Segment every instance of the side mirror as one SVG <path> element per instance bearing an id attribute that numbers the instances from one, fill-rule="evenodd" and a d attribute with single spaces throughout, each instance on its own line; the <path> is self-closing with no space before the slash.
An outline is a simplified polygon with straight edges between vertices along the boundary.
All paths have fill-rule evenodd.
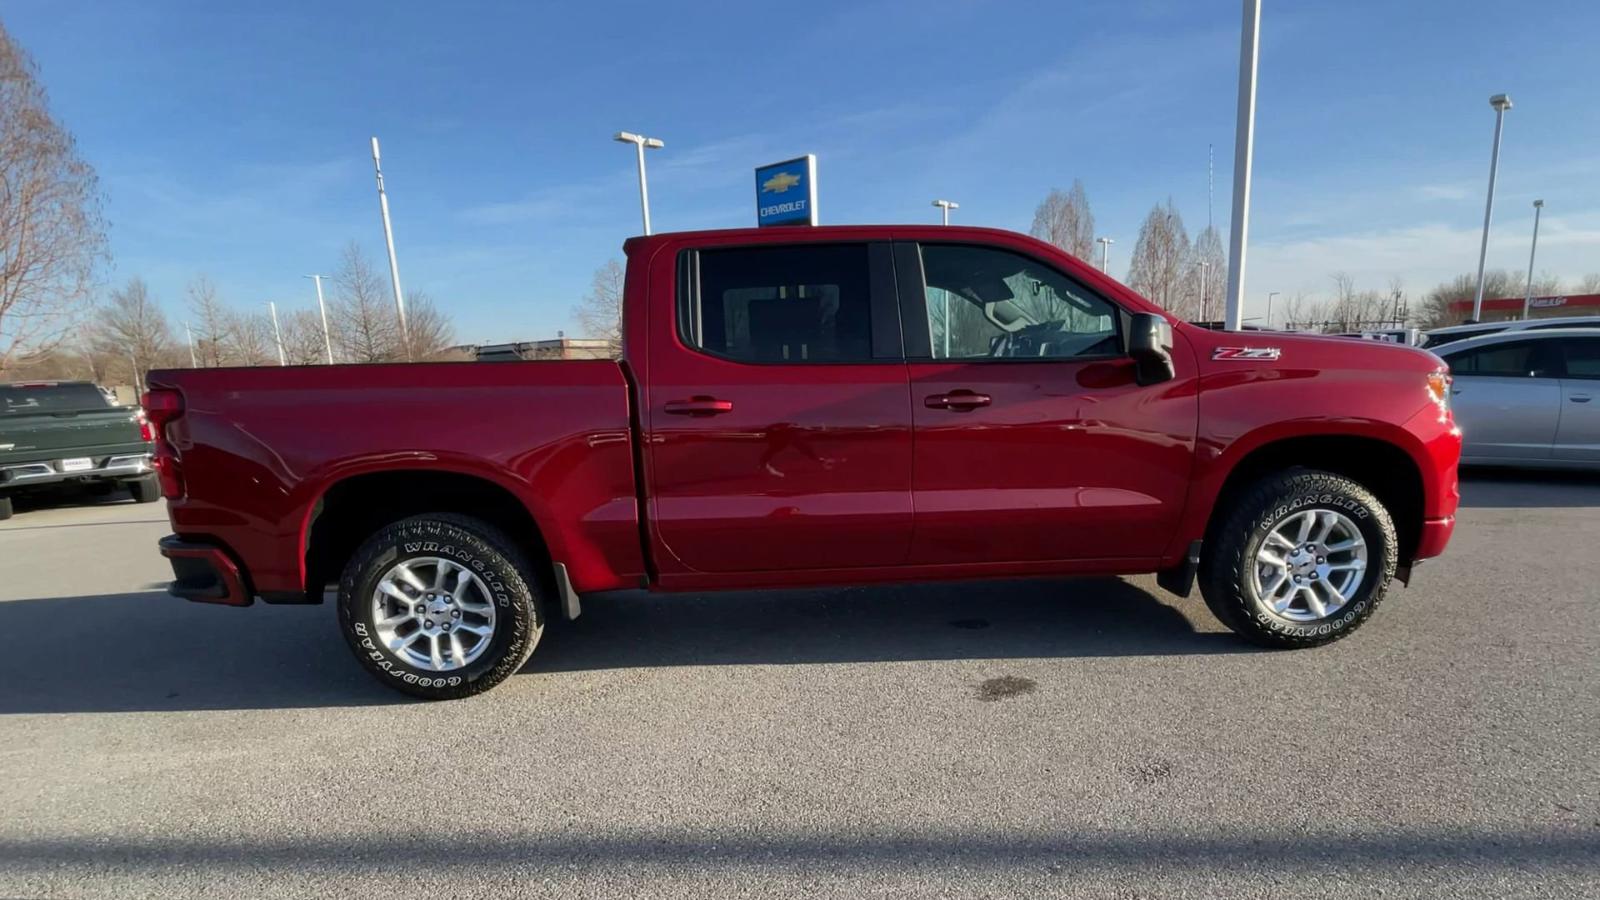
<path id="1" fill-rule="evenodd" d="M 1141 386 L 1154 384 L 1170 380 L 1176 376 L 1172 357 L 1173 337 L 1170 323 L 1162 316 L 1149 313 L 1139 313 L 1132 315 L 1127 343 L 1127 352 L 1136 364 L 1136 382 Z"/>

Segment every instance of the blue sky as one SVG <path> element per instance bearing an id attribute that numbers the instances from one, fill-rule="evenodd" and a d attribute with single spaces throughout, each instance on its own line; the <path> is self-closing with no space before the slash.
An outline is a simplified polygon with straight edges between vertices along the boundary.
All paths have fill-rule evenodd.
<path id="1" fill-rule="evenodd" d="M 1228 225 L 1240 6 L 1232 0 L 1012 3 L 943 2 L 559 4 L 372 2 L 242 4 L 9 0 L 0 18 L 36 59 L 56 113 L 75 133 L 107 192 L 115 282 L 139 274 L 178 318 L 186 282 L 203 271 L 237 304 L 315 305 L 307 272 L 333 270 L 341 246 L 355 238 L 378 260 L 383 248 L 367 140 L 381 137 L 403 280 L 452 312 L 463 341 L 533 339 L 572 327 L 568 314 L 594 271 L 640 228 L 632 150 L 609 139 L 620 128 L 663 138 L 668 146 L 650 155 L 653 224 L 659 231 L 754 224 L 752 166 L 808 152 L 819 155 L 819 207 L 824 223 L 935 222 L 934 196 L 960 201 L 956 221 L 1024 230 L 1046 190 L 1082 177 L 1119 277 L 1149 207 L 1172 195 L 1193 234 L 1207 219 L 1207 144 L 1215 144 L 1217 225 Z M 1600 88 L 1591 68 L 1600 3 L 1265 2 L 1246 314 L 1259 314 L 1268 291 L 1324 293 L 1335 270 L 1377 289 L 1399 276 L 1414 294 L 1475 265 L 1492 126 L 1489 94 L 1511 92 L 1489 265 L 1525 267 L 1533 197 L 1547 199 L 1537 269 L 1571 279 L 1600 269 Z"/>

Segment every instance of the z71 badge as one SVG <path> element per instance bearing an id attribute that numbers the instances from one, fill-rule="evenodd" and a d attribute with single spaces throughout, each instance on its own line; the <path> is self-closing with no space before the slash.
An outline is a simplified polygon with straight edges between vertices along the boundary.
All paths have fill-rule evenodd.
<path id="1" fill-rule="evenodd" d="M 1280 348 L 1274 347 L 1220 347 L 1213 349 L 1212 360 L 1277 360 L 1281 354 Z"/>

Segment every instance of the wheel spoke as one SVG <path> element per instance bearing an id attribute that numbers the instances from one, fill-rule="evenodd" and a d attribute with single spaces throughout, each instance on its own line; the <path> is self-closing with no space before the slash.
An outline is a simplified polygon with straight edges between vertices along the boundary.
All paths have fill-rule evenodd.
<path id="1" fill-rule="evenodd" d="M 1331 512 L 1325 515 L 1320 511 L 1313 514 L 1320 526 L 1312 543 L 1324 544 L 1339 519 Z"/>
<path id="2" fill-rule="evenodd" d="M 1294 549 L 1294 543 L 1285 537 L 1279 531 L 1275 530 L 1268 535 L 1264 545 L 1269 546 L 1275 545 L 1283 549 L 1288 550 Z"/>
<path id="3" fill-rule="evenodd" d="M 441 559 L 436 563 L 435 570 L 435 580 L 431 589 L 436 592 L 442 592 L 450 574 L 454 571 L 454 565 L 448 561 Z"/>
<path id="4" fill-rule="evenodd" d="M 379 620 L 375 623 L 379 629 L 391 630 L 400 625 L 415 618 L 407 605 L 405 611 L 395 616 Z"/>
<path id="5" fill-rule="evenodd" d="M 415 602 L 413 598 L 408 595 L 397 585 L 392 581 L 386 579 L 378 583 L 378 590 L 399 601 L 408 607 Z"/>
<path id="6" fill-rule="evenodd" d="M 1262 590 L 1263 599 L 1274 600 L 1285 583 L 1289 581 L 1290 576 L 1287 572 L 1279 571 L 1271 584 Z"/>
<path id="7" fill-rule="evenodd" d="M 1306 543 L 1311 533 L 1311 531 L 1316 521 L 1317 515 L 1314 511 L 1308 511 L 1301 516 L 1297 540 L 1297 543 L 1302 544 Z"/>
<path id="8" fill-rule="evenodd" d="M 429 635 L 430 643 L 430 655 L 433 669 L 437 671 L 445 669 L 445 662 L 442 656 L 440 642 L 440 635 L 436 633 Z"/>
<path id="9" fill-rule="evenodd" d="M 452 633 L 449 637 L 450 647 L 452 654 L 452 660 L 458 665 L 466 658 L 466 654 L 461 643 L 459 633 Z"/>
<path id="10" fill-rule="evenodd" d="M 1335 553 L 1353 550 L 1364 546 L 1364 541 L 1358 534 L 1349 539 L 1335 544 L 1329 544 L 1325 546 L 1325 550 L 1330 553 Z"/>
<path id="11" fill-rule="evenodd" d="M 1258 562 L 1265 563 L 1277 569 L 1283 569 L 1287 567 L 1288 563 L 1283 557 L 1275 555 L 1264 548 L 1257 555 Z"/>
<path id="12" fill-rule="evenodd" d="M 480 603 L 468 596 L 474 586 L 474 581 L 470 574 L 463 569 L 453 594 L 454 600 L 458 603 Z"/>
<path id="13" fill-rule="evenodd" d="M 393 568 L 391 574 L 395 575 L 403 579 L 408 584 L 419 591 L 424 591 L 428 590 L 427 585 L 404 563 L 400 563 Z"/>
<path id="14" fill-rule="evenodd" d="M 407 635 L 403 636 L 395 636 L 392 640 L 386 641 L 390 650 L 399 653 L 409 646 L 421 632 L 415 631 Z"/>
<path id="15" fill-rule="evenodd" d="M 1317 618 L 1321 618 L 1326 615 L 1326 606 L 1312 585 L 1304 585 L 1301 592 L 1305 595 L 1308 611 Z"/>
<path id="16" fill-rule="evenodd" d="M 481 636 L 487 636 L 492 634 L 492 627 L 485 625 L 472 625 L 463 623 L 454 627 L 459 631 L 464 631 Z"/>
<path id="17" fill-rule="evenodd" d="M 1336 606 L 1342 606 L 1347 602 L 1346 597 L 1333 583 L 1330 579 L 1322 583 L 1330 594 L 1330 598 Z"/>
<path id="18" fill-rule="evenodd" d="M 1346 562 L 1331 564 L 1327 567 L 1331 571 L 1362 571 L 1365 567 L 1365 562 L 1361 560 L 1351 560 Z"/>

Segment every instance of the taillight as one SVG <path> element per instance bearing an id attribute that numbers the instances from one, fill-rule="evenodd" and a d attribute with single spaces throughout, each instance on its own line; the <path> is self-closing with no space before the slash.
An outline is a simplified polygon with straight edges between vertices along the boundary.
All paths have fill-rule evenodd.
<path id="1" fill-rule="evenodd" d="M 146 442 L 153 442 L 155 438 L 153 427 L 141 408 L 135 415 L 135 420 L 138 424 L 139 428 L 141 441 Z"/>
<path id="2" fill-rule="evenodd" d="M 151 432 L 149 437 L 155 444 L 154 462 L 163 495 L 168 499 L 181 499 L 185 491 L 180 462 L 175 449 L 168 436 L 167 426 L 183 415 L 184 407 L 182 394 L 175 390 L 154 387 L 142 398 L 142 405 L 147 422 L 142 426 L 142 430 Z"/>

